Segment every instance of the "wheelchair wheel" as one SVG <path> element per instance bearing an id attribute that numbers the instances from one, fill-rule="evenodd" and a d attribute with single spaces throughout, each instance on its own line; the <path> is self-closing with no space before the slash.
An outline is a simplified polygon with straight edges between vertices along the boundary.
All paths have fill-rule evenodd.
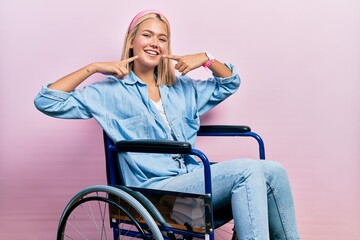
<path id="1" fill-rule="evenodd" d="M 93 186 L 83 190 L 73 197 L 64 210 L 59 223 L 57 235 L 57 240 L 78 239 L 92 239 L 96 240 L 101 239 L 131 239 L 135 238 L 142 239 L 164 239 L 155 221 L 149 213 L 133 196 L 118 188 L 110 186 Z"/>

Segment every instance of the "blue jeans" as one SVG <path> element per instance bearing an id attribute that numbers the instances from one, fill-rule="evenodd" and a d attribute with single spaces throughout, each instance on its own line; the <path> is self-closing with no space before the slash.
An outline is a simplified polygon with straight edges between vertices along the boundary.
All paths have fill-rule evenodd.
<path id="1" fill-rule="evenodd" d="M 265 160 L 236 159 L 218 163 L 211 166 L 213 199 L 214 208 L 216 209 L 231 203 L 235 226 L 237 233 L 239 239 L 256 239 L 260 240 L 273 239 L 299 239 L 295 218 L 294 206 L 291 191 L 286 172 L 281 165 L 273 161 Z M 193 172 L 173 177 L 157 183 L 149 187 L 175 191 L 198 193 L 204 193 L 204 178 L 202 169 L 198 169 Z"/>

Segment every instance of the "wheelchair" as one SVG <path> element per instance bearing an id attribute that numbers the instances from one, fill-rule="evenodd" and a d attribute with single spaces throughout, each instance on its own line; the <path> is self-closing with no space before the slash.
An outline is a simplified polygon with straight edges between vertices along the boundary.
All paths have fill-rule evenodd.
<path id="1" fill-rule="evenodd" d="M 190 143 L 184 142 L 157 140 L 138 140 L 113 142 L 104 131 L 104 141 L 107 179 L 108 185 L 98 185 L 89 187 L 82 190 L 73 197 L 66 206 L 60 218 L 57 234 L 57 240 L 76 239 L 154 239 L 158 240 L 163 239 L 175 240 L 180 239 L 207 239 L 214 240 L 215 232 L 232 220 L 231 205 L 215 210 L 213 209 L 212 200 L 211 176 L 210 165 L 215 163 L 210 163 L 206 155 L 198 149 L 192 148 Z M 118 156 L 118 152 L 163 153 L 193 155 L 203 162 L 205 189 L 204 194 L 197 194 L 131 187 L 125 186 L 121 174 Z M 217 125 L 215 126 L 201 126 L 197 134 L 198 136 L 241 137 L 252 137 L 258 142 L 259 156 L 261 160 L 265 160 L 265 150 L 262 138 L 247 126 L 231 126 Z M 236 239 L 236 234 L 232 227 L 230 238 Z"/>

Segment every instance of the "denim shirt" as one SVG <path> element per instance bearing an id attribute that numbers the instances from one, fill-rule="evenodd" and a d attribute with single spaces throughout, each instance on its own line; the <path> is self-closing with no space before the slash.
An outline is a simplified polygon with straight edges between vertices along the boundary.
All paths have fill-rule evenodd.
<path id="1" fill-rule="evenodd" d="M 227 78 L 221 78 L 214 76 L 206 80 L 194 80 L 186 76 L 177 76 L 175 84 L 171 86 L 159 86 L 162 103 L 171 129 L 169 129 L 148 96 L 147 85 L 132 72 L 122 80 L 113 77 L 109 77 L 102 81 L 91 84 L 81 89 L 76 89 L 69 93 L 51 89 L 44 85 L 36 97 L 34 102 L 37 109 L 50 116 L 59 118 L 76 119 L 88 119 L 94 117 L 104 130 L 114 142 L 121 140 L 148 139 L 171 139 L 175 137 L 177 141 L 186 141 L 195 146 L 196 135 L 200 125 L 199 117 L 214 107 L 235 92 L 240 84 L 240 79 L 232 64 L 227 65 L 233 74 Z M 185 166 L 181 167 L 169 154 L 119 153 L 120 164 L 125 184 L 129 186 L 139 186 L 144 187 L 164 179 L 191 171 L 203 165 L 191 157 L 185 157 Z"/>

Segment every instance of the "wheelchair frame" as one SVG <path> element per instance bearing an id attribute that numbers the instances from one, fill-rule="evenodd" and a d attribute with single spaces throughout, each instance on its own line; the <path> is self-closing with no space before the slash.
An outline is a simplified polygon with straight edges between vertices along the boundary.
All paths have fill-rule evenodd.
<path id="1" fill-rule="evenodd" d="M 70 226 L 69 219 L 77 207 L 91 201 L 98 201 L 105 205 L 109 205 L 107 211 L 110 216 L 108 220 L 113 231 L 113 238 L 117 240 L 122 233 L 122 229 L 119 227 L 120 221 L 124 221 L 124 225 L 134 224 L 135 230 L 124 229 L 125 234 L 132 237 L 147 239 L 168 239 L 172 240 L 176 239 L 175 234 L 182 235 L 184 239 L 200 238 L 214 240 L 214 229 L 232 219 L 232 216 L 221 216 L 219 222 L 215 216 L 221 215 L 214 213 L 211 200 L 212 194 L 210 163 L 207 157 L 204 153 L 197 149 L 192 148 L 191 144 L 187 142 L 182 142 L 162 140 L 142 140 L 120 141 L 114 144 L 104 131 L 104 142 L 106 162 L 107 181 L 109 185 L 101 186 L 92 186 L 81 191 L 72 198 L 65 208 L 59 222 L 57 237 L 58 240 L 66 239 L 66 228 L 77 228 Z M 144 189 L 124 186 L 122 177 L 119 172 L 118 152 L 163 153 L 193 155 L 197 157 L 203 162 L 204 170 L 205 194 L 192 194 L 158 190 Z M 165 219 L 154 203 L 148 199 L 153 194 L 160 196 L 194 197 L 202 201 L 204 208 L 205 228 L 203 232 L 197 232 L 191 226 L 185 225 L 186 229 L 175 228 Z M 215 126 L 201 126 L 198 132 L 197 136 L 218 136 L 249 137 L 253 138 L 257 141 L 259 148 L 259 158 L 265 160 L 265 148 L 262 138 L 247 126 L 231 126 L 217 125 Z M 112 209 L 123 212 L 121 217 L 114 219 Z M 97 230 L 103 234 L 105 227 L 103 223 L 101 227 L 97 226 Z M 105 218 L 105 208 L 100 214 L 103 222 Z M 163 236 L 165 232 L 167 236 Z M 77 232 L 81 231 L 76 229 Z"/>

